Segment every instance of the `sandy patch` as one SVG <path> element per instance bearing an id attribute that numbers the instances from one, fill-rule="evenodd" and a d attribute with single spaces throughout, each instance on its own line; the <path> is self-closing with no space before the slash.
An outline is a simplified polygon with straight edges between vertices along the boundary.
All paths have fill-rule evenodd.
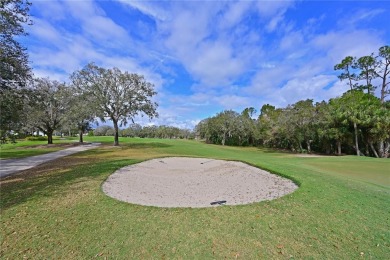
<path id="1" fill-rule="evenodd" d="M 195 158 L 170 157 L 151 160 L 121 168 L 110 176 L 103 185 L 103 190 L 107 195 L 122 201 L 142 205 L 164 207 L 210 207 L 212 202 L 221 201 L 226 201 L 225 205 L 245 204 L 278 198 L 294 191 L 298 187 L 292 181 L 240 162 Z"/>
<path id="2" fill-rule="evenodd" d="M 295 154 L 296 157 L 308 158 L 312 158 L 327 157 L 323 155 L 309 154 Z"/>

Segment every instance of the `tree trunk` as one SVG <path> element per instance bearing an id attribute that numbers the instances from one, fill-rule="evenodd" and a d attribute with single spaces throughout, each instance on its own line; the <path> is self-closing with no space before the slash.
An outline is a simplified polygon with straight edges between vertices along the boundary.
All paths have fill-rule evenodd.
<path id="1" fill-rule="evenodd" d="M 306 142 L 307 146 L 307 150 L 310 155 L 311 151 L 310 140 L 307 140 Z"/>
<path id="2" fill-rule="evenodd" d="M 298 141 L 300 152 L 301 154 L 303 152 L 303 148 L 301 143 L 302 142 Z"/>
<path id="3" fill-rule="evenodd" d="M 380 100 L 382 104 L 384 104 L 386 93 L 386 83 L 387 77 L 388 63 L 385 67 L 383 74 L 382 81 L 381 96 Z"/>
<path id="4" fill-rule="evenodd" d="M 79 133 L 79 142 L 82 143 L 83 143 L 83 130 L 80 130 Z"/>
<path id="5" fill-rule="evenodd" d="M 371 141 L 369 141 L 369 144 L 373 152 L 377 159 L 378 158 L 379 158 L 378 154 L 375 148 L 374 147 L 373 142 Z"/>
<path id="6" fill-rule="evenodd" d="M 117 120 L 115 120 L 113 119 L 114 128 L 115 132 L 114 139 L 114 146 L 119 146 L 119 131 L 118 124 Z"/>
<path id="7" fill-rule="evenodd" d="M 48 140 L 48 144 L 53 144 L 53 139 L 52 134 L 53 136 L 53 131 L 47 131 Z"/>
<path id="8" fill-rule="evenodd" d="M 379 156 L 382 158 L 384 158 L 384 142 L 382 139 L 380 142 L 379 140 L 378 148 L 379 152 Z"/>
<path id="9" fill-rule="evenodd" d="M 337 142 L 337 153 L 340 157 L 341 155 L 341 142 L 339 139 Z"/>
<path id="10" fill-rule="evenodd" d="M 383 158 L 387 158 L 389 157 L 390 143 L 389 141 L 386 141 L 385 144 L 384 153 Z"/>
<path id="11" fill-rule="evenodd" d="M 357 155 L 358 156 L 360 156 L 360 152 L 358 142 L 358 130 L 357 125 L 354 121 L 354 126 L 355 142 L 355 147 Z"/>

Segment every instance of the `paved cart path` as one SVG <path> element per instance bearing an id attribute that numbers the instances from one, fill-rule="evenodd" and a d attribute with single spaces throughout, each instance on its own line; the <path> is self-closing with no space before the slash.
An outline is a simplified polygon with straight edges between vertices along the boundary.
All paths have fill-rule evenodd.
<path id="1" fill-rule="evenodd" d="M 95 148 L 101 143 L 90 143 L 92 144 L 78 146 L 69 148 L 62 150 L 41 155 L 34 156 L 23 158 L 18 159 L 14 159 L 0 160 L 0 178 L 3 178 L 7 176 L 11 175 L 20 171 L 32 168 L 40 164 L 53 160 L 73 154 L 83 151 Z"/>

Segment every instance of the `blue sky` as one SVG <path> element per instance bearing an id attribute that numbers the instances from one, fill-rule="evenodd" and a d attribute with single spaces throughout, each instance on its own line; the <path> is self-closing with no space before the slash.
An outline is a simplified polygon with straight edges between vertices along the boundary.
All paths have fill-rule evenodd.
<path id="1" fill-rule="evenodd" d="M 136 122 L 143 124 L 161 124 L 193 128 L 200 120 L 226 109 L 232 109 L 240 112 L 247 107 L 254 107 L 259 111 L 262 105 L 267 103 L 280 107 L 308 98 L 320 101 L 340 95 L 348 89 L 345 83 L 339 81 L 333 67 L 346 56 L 362 56 L 376 52 L 381 46 L 390 44 L 390 30 L 389 21 L 390 5 L 388 1 L 129 1 L 125 0 L 99 1 L 80 0 L 76 1 L 32 0 L 31 14 L 34 24 L 28 27 L 29 36 L 23 39 L 23 44 L 27 47 L 35 76 L 67 81 L 70 74 L 91 62 L 107 68 L 117 67 L 123 70 L 142 74 L 155 85 L 158 94 L 155 99 L 159 105 L 158 111 L 161 117 L 150 122 L 145 118 L 136 118 Z"/>

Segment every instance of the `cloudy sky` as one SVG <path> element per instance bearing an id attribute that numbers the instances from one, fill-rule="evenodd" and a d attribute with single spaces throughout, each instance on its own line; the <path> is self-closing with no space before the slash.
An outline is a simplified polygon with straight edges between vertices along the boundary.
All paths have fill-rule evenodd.
<path id="1" fill-rule="evenodd" d="M 182 127 L 192 127 L 200 120 L 226 109 L 232 109 L 240 112 L 247 107 L 254 107 L 258 110 L 266 103 L 281 107 L 309 98 L 319 102 L 340 95 L 348 89 L 344 82 L 339 82 L 333 67 L 347 55 L 356 56 L 369 55 L 380 47 L 390 43 L 389 2 L 385 1 L 229 1 L 133 1 L 124 0 L 108 1 L 70 0 L 66 1 L 46 0 L 32 0 L 31 14 L 34 24 L 28 27 L 29 36 L 23 39 L 23 44 L 27 47 L 35 76 L 67 81 L 70 73 L 83 67 L 90 61 L 107 68 L 115 67 L 131 72 L 142 74 L 156 86 L 159 118 L 150 122 L 139 117 L 138 123 L 164 124 Z"/>

